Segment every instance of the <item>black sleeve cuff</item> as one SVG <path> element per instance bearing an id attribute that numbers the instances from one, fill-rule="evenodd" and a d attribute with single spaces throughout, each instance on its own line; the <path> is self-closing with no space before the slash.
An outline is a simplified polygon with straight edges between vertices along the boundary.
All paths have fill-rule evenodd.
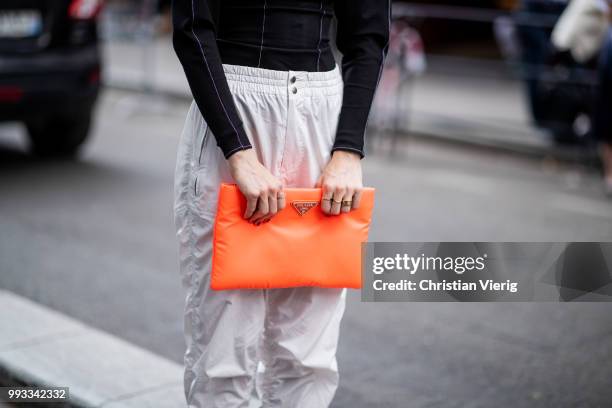
<path id="1" fill-rule="evenodd" d="M 252 148 L 253 147 L 249 144 L 248 146 L 239 146 L 236 148 L 228 152 L 224 152 L 224 155 L 225 159 L 229 159 L 233 154 L 239 152 L 237 151 L 247 150 Z"/>
<path id="2" fill-rule="evenodd" d="M 359 154 L 361 160 L 365 156 L 362 150 L 356 148 L 345 146 L 334 146 L 331 151 L 332 153 L 337 150 L 350 152 Z"/>

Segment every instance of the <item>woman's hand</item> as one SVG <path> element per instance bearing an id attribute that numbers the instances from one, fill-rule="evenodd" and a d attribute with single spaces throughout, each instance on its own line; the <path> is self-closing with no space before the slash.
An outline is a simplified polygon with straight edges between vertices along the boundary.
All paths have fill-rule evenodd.
<path id="1" fill-rule="evenodd" d="M 259 162 L 254 149 L 247 149 L 235 153 L 229 157 L 228 162 L 231 174 L 239 189 L 247 199 L 247 206 L 243 217 L 256 225 L 269 221 L 276 213 L 285 207 L 285 198 L 282 189 L 282 183 L 274 176 Z"/>
<path id="2" fill-rule="evenodd" d="M 326 166 L 317 184 L 323 189 L 321 207 L 323 212 L 330 215 L 339 215 L 341 212 L 346 213 L 359 207 L 363 185 L 362 179 L 361 160 L 358 154 L 345 151 L 337 150 L 332 153 L 332 157 Z"/>

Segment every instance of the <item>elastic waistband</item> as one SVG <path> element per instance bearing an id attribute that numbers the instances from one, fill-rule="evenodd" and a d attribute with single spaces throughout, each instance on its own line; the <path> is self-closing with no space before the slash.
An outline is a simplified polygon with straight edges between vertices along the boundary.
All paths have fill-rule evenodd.
<path id="1" fill-rule="evenodd" d="M 290 71 L 279 71 L 247 66 L 223 64 L 224 71 L 229 85 L 232 90 L 238 89 L 264 93 L 306 95 L 334 95 L 342 92 L 343 84 L 339 68 L 337 64 L 333 70 L 324 72 Z"/>

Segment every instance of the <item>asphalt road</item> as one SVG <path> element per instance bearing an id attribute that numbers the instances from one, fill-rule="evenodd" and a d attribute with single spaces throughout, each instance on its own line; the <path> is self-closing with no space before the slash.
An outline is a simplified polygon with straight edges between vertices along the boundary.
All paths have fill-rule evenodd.
<path id="1" fill-rule="evenodd" d="M 182 327 L 183 295 L 177 271 L 177 252 L 172 221 L 172 178 L 175 150 L 187 106 L 185 102 L 109 91 L 102 98 L 92 141 L 78 162 L 55 162 L 34 160 L 24 153 L 20 128 L 9 126 L 0 127 L 0 287 L 8 289 L 180 362 L 183 350 Z M 606 303 L 580 304 L 546 304 L 360 303 L 358 292 L 351 292 L 338 353 L 342 379 L 333 407 L 612 407 L 612 306 Z M 378 199 L 371 241 L 531 241 L 612 240 L 612 202 L 600 194 L 597 177 L 581 167 L 413 141 L 402 146 L 395 160 L 375 155 L 364 160 L 366 183 L 378 187 Z"/>

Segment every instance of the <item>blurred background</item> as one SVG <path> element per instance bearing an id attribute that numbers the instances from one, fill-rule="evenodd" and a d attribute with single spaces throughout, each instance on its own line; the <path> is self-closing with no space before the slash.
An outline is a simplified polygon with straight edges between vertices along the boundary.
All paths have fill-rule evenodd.
<path id="1" fill-rule="evenodd" d="M 178 365 L 184 352 L 182 313 L 184 297 L 179 281 L 172 203 L 175 151 L 191 97 L 181 68 L 171 46 L 170 0 L 31 0 L 1 0 L 0 13 L 0 287 L 148 350 Z M 582 62 L 551 44 L 551 33 L 568 1 L 451 0 L 445 1 L 394 2 L 391 47 L 367 134 L 367 158 L 363 161 L 365 182 L 379 189 L 371 241 L 612 241 L 612 200 L 606 193 L 601 147 L 605 138 L 594 124 L 599 111 L 612 108 L 601 95 L 601 51 Z M 612 407 L 612 310 L 606 303 L 528 304 L 360 303 L 358 291 L 350 294 L 338 355 L 342 378 L 333 407 Z M 9 324 L 0 302 L 0 326 Z M 0 366 L 3 354 L 0 328 Z"/>

